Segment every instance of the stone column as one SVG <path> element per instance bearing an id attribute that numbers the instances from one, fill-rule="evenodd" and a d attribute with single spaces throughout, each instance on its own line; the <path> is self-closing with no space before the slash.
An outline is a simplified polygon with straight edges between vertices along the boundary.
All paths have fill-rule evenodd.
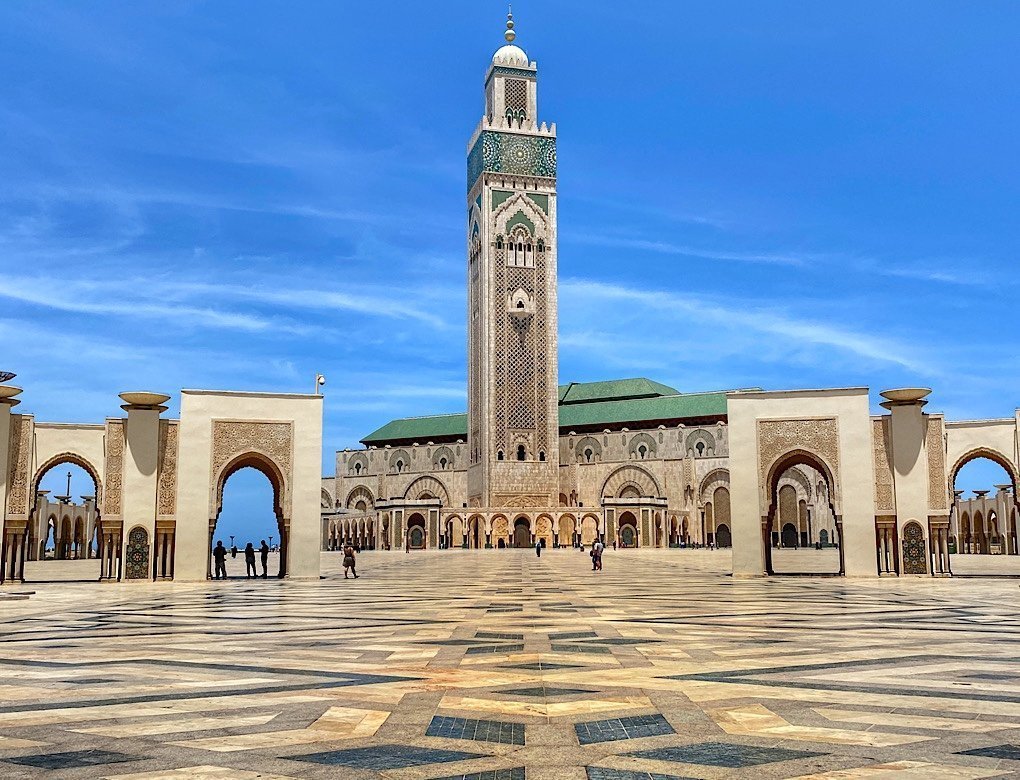
<path id="1" fill-rule="evenodd" d="M 123 465 L 122 521 L 123 525 L 121 558 L 126 559 L 131 530 L 140 526 L 145 530 L 148 547 L 146 559 L 146 580 L 151 579 L 157 507 L 157 489 L 159 446 L 159 416 L 168 407 L 161 405 L 170 399 L 168 395 L 145 392 L 126 392 L 119 395 L 126 402 L 122 407 L 128 414 L 126 429 L 125 455 Z"/>
<path id="2" fill-rule="evenodd" d="M 11 409 L 20 402 L 15 397 L 23 391 L 19 388 L 7 385 L 0 385 L 0 582 L 21 582 L 21 577 L 14 576 L 19 570 L 13 566 L 17 556 L 14 549 L 13 535 L 7 521 L 8 506 L 9 476 Z"/>
<path id="3" fill-rule="evenodd" d="M 932 392 L 926 388 L 908 388 L 884 391 L 881 395 L 888 400 L 880 404 L 891 412 L 892 461 L 898 536 L 903 539 L 903 528 L 909 521 L 916 521 L 926 533 L 930 533 L 928 526 L 929 509 L 928 500 L 927 418 L 922 411 L 927 402 L 923 399 Z"/>

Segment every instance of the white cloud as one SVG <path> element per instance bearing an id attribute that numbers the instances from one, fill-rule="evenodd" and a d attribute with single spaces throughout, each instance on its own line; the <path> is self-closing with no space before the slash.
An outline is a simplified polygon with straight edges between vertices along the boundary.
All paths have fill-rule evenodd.
<path id="1" fill-rule="evenodd" d="M 933 375 L 939 372 L 910 348 L 891 339 L 837 325 L 795 316 L 783 311 L 753 303 L 725 305 L 717 300 L 693 294 L 684 294 L 663 290 L 648 290 L 613 284 L 566 278 L 560 285 L 560 299 L 565 307 L 576 306 L 580 309 L 610 312 L 621 303 L 644 304 L 645 321 L 641 332 L 648 343 L 650 334 L 658 330 L 651 325 L 655 319 L 681 317 L 688 328 L 706 326 L 711 329 L 713 340 L 722 341 L 724 332 L 743 341 L 749 333 L 784 339 L 784 345 L 812 345 L 834 348 L 867 360 L 893 364 L 922 375 Z M 605 350 L 608 342 L 597 338 L 596 344 Z M 667 341 L 672 338 L 668 329 L 660 340 Z M 569 345 L 575 336 L 568 336 L 565 343 Z"/>

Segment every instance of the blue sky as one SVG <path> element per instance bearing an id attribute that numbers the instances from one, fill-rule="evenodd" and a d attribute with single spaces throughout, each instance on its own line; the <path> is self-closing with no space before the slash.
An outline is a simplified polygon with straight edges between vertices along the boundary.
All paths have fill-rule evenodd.
<path id="1" fill-rule="evenodd" d="M 465 144 L 481 113 L 484 70 L 501 37 L 505 7 L 502 3 L 65 2 L 7 0 L 0 10 L 0 325 L 1 361 L 26 389 L 23 409 L 47 420 L 94 421 L 119 413 L 118 391 L 191 387 L 309 391 L 316 370 L 328 375 L 325 459 L 393 417 L 465 409 L 464 222 Z M 617 4 L 523 0 L 514 4 L 520 43 L 540 67 L 540 119 L 559 124 L 560 381 L 645 375 L 687 391 L 752 386 L 771 388 L 858 385 L 884 387 L 923 384 L 935 388 L 929 409 L 957 418 L 1011 415 L 1020 398 L 1015 317 L 1020 155 L 1015 2 Z"/>

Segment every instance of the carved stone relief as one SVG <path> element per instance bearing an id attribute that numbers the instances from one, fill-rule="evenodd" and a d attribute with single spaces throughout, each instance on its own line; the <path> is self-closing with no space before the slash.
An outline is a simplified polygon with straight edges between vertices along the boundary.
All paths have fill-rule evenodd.
<path id="1" fill-rule="evenodd" d="M 888 416 L 873 420 L 873 442 L 876 496 L 876 514 L 895 514 L 894 483 L 891 462 L 891 454 L 892 450 L 890 425 Z"/>
<path id="2" fill-rule="evenodd" d="M 948 510 L 948 487 L 946 473 L 944 435 L 944 420 L 940 417 L 928 417 L 926 434 L 927 442 L 929 489 L 929 506 L 932 511 Z"/>
<path id="3" fill-rule="evenodd" d="M 103 514 L 108 517 L 121 515 L 123 478 L 123 462 L 125 450 L 125 430 L 124 421 L 116 420 L 107 422 L 106 439 L 106 474 L 105 479 L 106 487 Z"/>
<path id="4" fill-rule="evenodd" d="M 839 462 L 838 424 L 835 418 L 819 418 L 821 419 L 758 420 L 758 438 L 760 477 L 763 484 L 767 478 L 769 468 L 783 455 L 794 450 L 805 450 L 819 456 L 834 471 L 834 477 L 838 474 Z"/>
<path id="5" fill-rule="evenodd" d="M 8 512 L 13 515 L 28 515 L 28 491 L 33 422 L 29 415 L 12 415 L 11 419 L 9 445 L 8 500 Z"/>
<path id="6" fill-rule="evenodd" d="M 176 510 L 178 439 L 178 425 L 166 420 L 161 420 L 159 434 L 158 491 L 158 500 L 157 511 L 158 515 L 174 515 Z"/>
<path id="7" fill-rule="evenodd" d="M 271 422 L 214 420 L 212 434 L 212 476 L 217 479 L 225 466 L 237 457 L 251 453 L 258 453 L 270 459 L 281 472 L 284 484 L 277 487 L 283 493 L 278 498 L 286 518 L 290 517 L 290 485 L 292 473 L 293 426 L 291 422 Z M 217 513 L 216 501 L 218 497 L 214 495 L 211 517 Z"/>

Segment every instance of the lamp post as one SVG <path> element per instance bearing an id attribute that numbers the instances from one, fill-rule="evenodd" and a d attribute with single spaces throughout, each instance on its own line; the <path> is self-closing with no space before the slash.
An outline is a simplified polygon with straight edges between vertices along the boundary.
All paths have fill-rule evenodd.
<path id="1" fill-rule="evenodd" d="M 269 546 L 271 550 L 272 548 L 272 543 L 273 537 L 271 534 L 269 537 Z"/>
<path id="2" fill-rule="evenodd" d="M 324 375 L 320 373 L 316 373 L 314 384 L 314 395 L 321 395 L 321 387 L 325 385 L 326 379 Z"/>
<path id="3" fill-rule="evenodd" d="M 234 540 L 235 536 L 234 535 L 230 535 L 231 547 L 235 546 L 234 545 Z"/>

